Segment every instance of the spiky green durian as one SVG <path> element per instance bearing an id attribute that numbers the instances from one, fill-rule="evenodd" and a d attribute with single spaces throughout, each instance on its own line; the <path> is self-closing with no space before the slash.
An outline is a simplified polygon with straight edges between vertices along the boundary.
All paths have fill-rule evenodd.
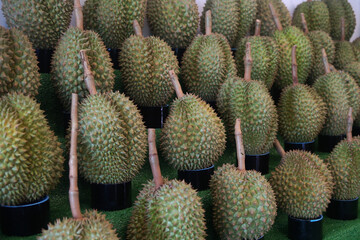
<path id="1" fill-rule="evenodd" d="M 25 33 L 36 49 L 50 49 L 54 48 L 62 34 L 66 31 L 70 23 L 74 4 L 72 0 L 47 0 L 43 1 L 31 0 L 2 0 L 2 8 L 7 24 L 11 27 L 17 28 Z"/>
<path id="2" fill-rule="evenodd" d="M 25 34 L 16 29 L 6 29 L 0 26 L 0 50 L 1 54 L 0 61 L 0 96 L 9 92 L 14 92 L 23 93 L 26 95 L 35 96 L 38 92 L 38 88 L 40 84 L 40 75 L 38 71 L 37 60 L 35 53 L 30 42 Z"/>
<path id="3" fill-rule="evenodd" d="M 91 211 L 86 211 L 84 215 L 83 214 L 83 219 L 79 220 L 65 218 L 61 220 L 57 219 L 55 224 L 49 224 L 47 230 L 42 230 L 42 235 L 37 238 L 39 240 L 63 240 L 67 239 L 78 240 L 101 239 L 112 240 L 117 240 L 119 239 L 111 223 L 107 221 L 104 214 L 99 213 L 95 210 Z"/>
<path id="4" fill-rule="evenodd" d="M 346 138 L 337 144 L 332 152 L 329 156 L 325 161 L 329 164 L 329 168 L 332 173 L 334 180 L 334 192 L 331 198 L 338 200 L 347 200 L 354 199 L 360 196 L 360 177 L 359 173 L 360 169 L 360 137 L 355 137 L 350 143 Z"/>
<path id="5" fill-rule="evenodd" d="M 295 8 L 293 15 L 292 24 L 297 27 L 301 29 L 302 27 L 301 13 L 304 13 L 305 18 L 307 22 L 307 26 L 309 31 L 315 31 L 319 30 L 323 31 L 327 33 L 330 33 L 330 20 L 329 11 L 327 6 L 324 2 L 318 1 L 308 1 L 300 4 Z"/>
<path id="6" fill-rule="evenodd" d="M 152 0 L 147 2 L 147 17 L 151 30 L 154 35 L 159 37 L 166 42 L 173 48 L 184 48 L 188 47 L 195 36 L 196 35 L 199 22 L 199 18 L 198 7 L 195 0 Z"/>
<path id="7" fill-rule="evenodd" d="M 146 130 L 139 111 L 130 99 L 123 94 L 117 93 L 98 94 L 90 96 L 83 101 L 79 108 L 79 129 L 78 146 L 79 168 L 81 174 L 91 183 L 114 184 L 131 181 L 133 177 L 137 174 L 144 163 L 147 145 Z"/>
<path id="8" fill-rule="evenodd" d="M 227 77 L 236 75 L 236 69 L 230 46 L 228 42 L 224 36 L 220 34 L 209 34 L 211 35 L 200 36 L 196 37 L 184 54 L 182 59 L 181 76 L 182 83 L 184 83 L 185 88 L 190 92 L 198 96 L 206 101 L 215 101 L 220 87 Z"/>
<path id="9" fill-rule="evenodd" d="M 311 219 L 319 217 L 326 209 L 331 197 L 333 185 L 333 178 L 325 163 L 316 155 L 306 151 L 289 151 L 284 156 L 280 165 L 276 167 L 269 180 L 275 194 L 277 202 L 279 208 L 284 210 L 289 215 L 296 218 L 307 219 Z"/>
<path id="10" fill-rule="evenodd" d="M 88 93 L 84 79 L 84 73 L 80 55 L 80 50 L 86 50 L 92 72 L 93 73 L 96 87 L 99 92 L 108 92 L 112 90 L 114 83 L 114 75 L 111 61 L 108 53 L 103 43 L 100 38 L 95 32 L 89 31 L 82 31 L 77 28 L 69 28 L 67 32 L 62 37 L 54 53 L 52 61 L 52 76 L 60 99 L 67 110 L 70 109 L 72 93 L 78 93 L 80 101 L 88 95 Z"/>
<path id="11" fill-rule="evenodd" d="M 195 170 L 209 167 L 215 163 L 223 153 L 225 149 L 225 129 L 221 120 L 210 106 L 196 96 L 191 94 L 186 94 L 183 98 L 177 99 L 172 103 L 170 113 L 166 121 L 163 129 L 161 133 L 161 149 L 165 158 L 172 166 L 178 170 Z"/>
<path id="12" fill-rule="evenodd" d="M 164 178 L 164 184 L 160 188 L 156 190 L 155 185 L 153 181 L 149 181 L 138 195 L 137 200 L 134 204 L 132 215 L 128 227 L 127 236 L 129 240 L 190 240 L 195 239 L 204 240 L 206 235 L 205 230 L 206 229 L 204 215 L 204 211 L 202 207 L 201 200 L 197 195 L 196 191 L 183 181 L 173 180 L 169 181 Z"/>
<path id="13" fill-rule="evenodd" d="M 161 106 L 166 104 L 170 101 L 174 94 L 174 90 L 169 75 L 169 70 L 174 70 L 177 74 L 179 71 L 178 62 L 176 57 L 169 46 L 162 40 L 157 37 L 149 37 L 145 38 L 141 36 L 131 36 L 130 38 L 126 39 L 122 47 L 119 57 L 119 61 L 122 71 L 122 78 L 124 85 L 126 94 L 137 104 L 141 106 Z"/>
<path id="14" fill-rule="evenodd" d="M 356 61 L 356 56 L 353 50 L 353 48 L 350 42 L 346 41 L 339 41 L 335 43 L 335 56 L 334 61 L 333 63 L 336 68 L 340 70 L 343 70 L 345 66 L 351 63 Z"/>
<path id="15" fill-rule="evenodd" d="M 360 37 L 356 39 L 352 42 L 352 44 L 353 50 L 356 57 L 356 61 L 360 61 Z"/>
<path id="16" fill-rule="evenodd" d="M 346 65 L 343 70 L 352 76 L 358 85 L 360 85 L 360 62 L 353 62 L 351 63 Z"/>
<path id="17" fill-rule="evenodd" d="M 64 158 L 57 138 L 51 130 L 40 106 L 36 101 L 29 97 L 21 94 L 9 94 L 4 96 L 0 99 L 1 113 L 0 123 L 2 127 L 0 150 L 0 184 L 1 188 L 0 203 L 7 205 L 15 205 L 34 201 L 46 195 L 50 190 L 54 188 L 62 174 Z"/>
<path id="18" fill-rule="evenodd" d="M 218 168 L 212 177 L 210 183 L 211 193 L 213 201 L 213 211 L 214 225 L 221 239 L 257 239 L 262 236 L 270 229 L 274 222 L 276 215 L 276 203 L 274 193 L 270 185 L 261 173 L 254 171 L 240 171 L 234 165 L 226 164 Z"/>
<path id="19" fill-rule="evenodd" d="M 84 8 L 84 23 L 85 29 L 93 30 L 99 34 L 107 47 L 115 49 L 120 49 L 123 43 L 133 32 L 133 21 L 137 20 L 141 26 L 143 27 L 146 10 L 146 0 L 121 1 L 117 0 L 92 0 L 88 1 L 85 1 Z"/>
<path id="20" fill-rule="evenodd" d="M 228 40 L 231 46 L 235 46 L 237 41 L 238 40 L 246 36 L 249 31 L 251 26 L 255 19 L 256 13 L 256 8 L 257 4 L 255 0 L 244 0 L 240 1 L 234 0 L 207 0 L 205 4 L 201 19 L 201 24 L 202 32 L 205 33 L 205 15 L 206 11 L 211 10 L 212 16 L 212 26 L 213 32 L 219 33 L 225 36 Z"/>

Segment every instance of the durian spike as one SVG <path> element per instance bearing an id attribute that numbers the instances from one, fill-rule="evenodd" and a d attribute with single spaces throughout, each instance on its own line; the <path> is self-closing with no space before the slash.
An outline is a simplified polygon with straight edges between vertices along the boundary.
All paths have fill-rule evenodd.
<path id="1" fill-rule="evenodd" d="M 296 47 L 298 46 L 294 45 L 292 48 L 292 71 L 293 85 L 297 85 L 299 83 L 298 81 L 297 66 L 298 68 L 296 57 Z"/>
<path id="2" fill-rule="evenodd" d="M 75 17 L 76 27 L 80 29 L 80 30 L 84 30 L 83 23 L 83 16 L 82 7 L 80 1 L 81 0 L 74 0 L 74 5 Z"/>
<path id="3" fill-rule="evenodd" d="M 141 37 L 143 36 L 141 27 L 140 26 L 137 20 L 134 20 L 133 23 L 133 28 L 136 36 L 140 36 Z"/>
<path id="4" fill-rule="evenodd" d="M 240 119 L 236 119 L 235 128 L 235 132 L 236 148 L 238 164 L 238 169 L 241 171 L 246 171 L 245 164 L 245 153 L 244 149 L 242 133 L 241 128 L 241 121 Z"/>
<path id="5" fill-rule="evenodd" d="M 74 219 L 82 219 L 82 215 L 80 209 L 79 197 L 78 180 L 78 171 L 77 148 L 78 124 L 78 95 L 75 93 L 72 94 L 71 117 L 71 145 L 70 149 L 69 168 L 69 179 L 70 183 L 69 194 L 69 199 L 72 215 Z"/>
<path id="6" fill-rule="evenodd" d="M 257 19 L 256 18 L 255 27 L 255 31 L 254 36 L 260 36 L 261 24 L 261 20 Z"/>
<path id="7" fill-rule="evenodd" d="M 148 134 L 149 154 L 149 160 L 153 176 L 156 188 L 156 189 L 160 188 L 163 184 L 163 179 L 161 173 L 158 156 L 156 145 L 156 135 L 155 130 L 156 129 L 150 128 L 148 130 Z"/>
<path id="8" fill-rule="evenodd" d="M 176 94 L 179 99 L 183 97 L 184 95 L 184 93 L 183 92 L 177 76 L 178 75 L 176 75 L 174 70 L 170 70 L 169 73 L 171 80 L 175 90 Z"/>
<path id="9" fill-rule="evenodd" d="M 244 80 L 247 81 L 251 81 L 251 77 L 252 63 L 253 61 L 251 55 L 251 44 L 252 43 L 248 42 L 246 44 L 246 53 L 244 57 L 244 63 L 245 67 Z"/>
<path id="10" fill-rule="evenodd" d="M 307 25 L 307 24 L 304 13 L 301 13 L 301 18 L 303 29 L 305 35 L 307 35 L 309 32 Z"/>
<path id="11" fill-rule="evenodd" d="M 273 3 L 269 3 L 269 7 L 275 23 L 278 30 L 281 31 L 283 30 L 283 28 L 278 16 L 278 15 L 272 4 Z"/>
<path id="12" fill-rule="evenodd" d="M 353 121 L 352 112 L 353 110 L 351 106 L 349 109 L 349 111 L 347 121 L 347 140 L 348 142 L 352 142 L 352 133 Z"/>
<path id="13" fill-rule="evenodd" d="M 81 60 L 83 66 L 84 72 L 84 80 L 87 88 L 91 96 L 97 94 L 97 90 L 96 90 L 94 77 L 92 72 L 91 69 L 87 55 L 85 50 L 80 50 L 80 54 Z"/>
<path id="14" fill-rule="evenodd" d="M 281 158 L 281 163 L 284 161 L 282 160 L 285 155 L 285 151 L 278 140 L 279 139 L 275 139 L 273 143 L 274 146 L 281 157 L 282 159 Z"/>
<path id="15" fill-rule="evenodd" d="M 345 20 L 343 16 L 341 19 L 341 41 L 345 41 Z"/>
<path id="16" fill-rule="evenodd" d="M 211 10 L 209 10 L 206 12 L 205 21 L 205 31 L 206 35 L 211 35 L 212 33 L 212 21 Z"/>
<path id="17" fill-rule="evenodd" d="M 327 74 L 331 72 L 327 56 L 325 49 L 323 47 L 322 52 L 322 58 L 324 66 L 325 72 L 325 74 Z"/>

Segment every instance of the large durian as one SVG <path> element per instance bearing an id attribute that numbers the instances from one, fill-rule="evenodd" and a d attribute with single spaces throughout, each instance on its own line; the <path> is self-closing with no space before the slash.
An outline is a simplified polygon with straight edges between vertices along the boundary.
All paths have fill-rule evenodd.
<path id="1" fill-rule="evenodd" d="M 132 240 L 191 240 L 195 239 L 204 240 L 206 235 L 205 230 L 206 228 L 204 215 L 205 211 L 203 210 L 201 200 L 194 189 L 188 184 L 183 181 L 162 179 L 156 147 L 156 140 L 155 129 L 149 129 L 149 153 L 150 163 L 154 178 L 154 181 L 149 181 L 140 192 L 134 205 L 127 231 L 127 239 Z"/>
<path id="2" fill-rule="evenodd" d="M 245 153 L 248 155 L 257 155 L 267 153 L 272 146 L 272 143 L 276 136 L 278 126 L 277 121 L 277 114 L 274 102 L 269 93 L 267 88 L 262 82 L 251 80 L 251 58 L 250 43 L 247 43 L 245 66 L 245 76 L 243 80 L 237 77 L 228 78 L 222 86 L 217 97 L 217 103 L 218 111 L 224 121 L 231 139 L 233 139 L 233 128 L 233 124 L 237 118 L 242 118 L 241 126 L 244 137 Z"/>
<path id="3" fill-rule="evenodd" d="M 174 91 L 168 71 L 174 69 L 177 74 L 179 71 L 178 63 L 176 57 L 167 43 L 157 37 L 153 37 L 153 36 L 145 38 L 142 36 L 141 29 L 136 20 L 134 22 L 134 29 L 136 34 L 125 40 L 124 44 L 122 46 L 119 58 L 120 66 L 122 70 L 122 79 L 124 83 L 125 93 L 137 104 L 141 106 L 161 106 L 166 104 L 170 101 L 174 94 Z"/>
<path id="4" fill-rule="evenodd" d="M 245 54 L 246 43 L 250 42 L 252 46 L 252 54 L 253 66 L 251 74 L 251 79 L 261 81 L 265 84 L 268 89 L 272 89 L 271 88 L 275 80 L 278 69 L 278 54 L 279 54 L 277 45 L 271 37 L 260 36 L 260 27 L 261 21 L 257 19 L 256 24 L 255 36 L 250 37 L 246 37 L 240 40 L 237 45 L 237 50 L 235 56 L 235 60 L 239 76 L 240 75 L 244 75 L 244 61 L 243 61 Z"/>
<path id="5" fill-rule="evenodd" d="M 182 59 L 181 70 L 181 79 L 185 87 L 189 92 L 194 94 L 206 101 L 215 101 L 220 87 L 227 77 L 236 76 L 236 68 L 229 43 L 223 35 L 211 32 L 211 12 L 209 9 L 206 16 L 207 20 L 206 35 L 197 36 L 187 49 Z"/>
<path id="6" fill-rule="evenodd" d="M 198 7 L 195 0 L 149 0 L 147 4 L 147 17 L 152 34 L 159 37 L 166 42 L 173 48 L 187 48 L 196 35 L 199 22 L 199 18 Z"/>
<path id="7" fill-rule="evenodd" d="M 2 0 L 2 9 L 7 23 L 9 27 L 17 28 L 25 33 L 29 38 L 35 49 L 51 49 L 55 47 L 62 34 L 66 31 L 70 23 L 73 10 L 73 0 L 46 0 L 42 1 L 34 0 Z"/>
<path id="8" fill-rule="evenodd" d="M 0 204 L 5 205 L 15 205 L 27 203 L 38 200 L 46 195 L 58 183 L 63 171 L 63 164 L 64 160 L 58 139 L 51 130 L 40 106 L 35 100 L 22 94 L 12 93 L 3 96 L 0 100 L 0 200 Z"/>
<path id="9" fill-rule="evenodd" d="M 93 30 L 99 34 L 107 47 L 114 49 L 120 49 L 124 41 L 132 35 L 133 31 L 132 23 L 136 19 L 143 28 L 146 11 L 146 0 L 121 1 L 117 0 L 86 0 L 84 6 L 84 27 L 88 30 Z"/>
<path id="10" fill-rule="evenodd" d="M 255 19 L 256 13 L 256 7 L 257 5 L 256 0 L 207 0 L 204 7 L 201 19 L 200 25 L 204 34 L 205 30 L 205 17 L 206 11 L 211 10 L 212 16 L 212 26 L 213 32 L 221 34 L 225 36 L 229 42 L 231 46 L 235 46 L 237 41 L 242 38 L 246 36 L 249 31 L 251 26 Z"/>
<path id="11" fill-rule="evenodd" d="M 6 29 L 0 26 L 0 50 L 1 54 L 0 59 L 0 96 L 9 92 L 14 92 L 23 93 L 26 95 L 35 96 L 38 92 L 38 88 L 40 84 L 40 78 L 39 69 L 37 65 L 37 59 L 31 43 L 25 34 L 16 29 Z"/>
<path id="12" fill-rule="evenodd" d="M 270 229 L 274 222 L 276 215 L 276 202 L 274 192 L 265 177 L 255 170 L 245 171 L 245 157 L 240 126 L 240 119 L 236 120 L 235 133 L 237 147 L 238 165 L 238 169 L 234 165 L 226 164 L 216 170 L 210 181 L 210 189 L 213 202 L 213 212 L 214 226 L 218 233 L 221 239 L 257 239 L 263 236 Z"/>
<path id="13" fill-rule="evenodd" d="M 166 121 L 163 129 L 161 133 L 161 149 L 165 158 L 172 166 L 178 170 L 196 170 L 206 168 L 212 166 L 219 158 L 223 153 L 225 149 L 226 138 L 224 125 L 213 109 L 205 102 L 195 95 L 189 94 L 184 95 L 179 84 L 174 71 L 170 71 L 171 76 L 178 98 L 172 103 L 169 115 Z"/>
<path id="14" fill-rule="evenodd" d="M 283 89 L 278 105 L 279 123 L 279 132 L 286 142 L 295 143 L 306 142 L 310 142 L 314 140 L 320 132 L 325 122 L 326 114 L 326 106 L 324 102 L 314 89 L 313 89 L 307 85 L 297 83 L 297 68 L 295 52 L 297 47 L 295 45 L 292 52 L 293 70 L 293 85 L 287 87 Z"/>

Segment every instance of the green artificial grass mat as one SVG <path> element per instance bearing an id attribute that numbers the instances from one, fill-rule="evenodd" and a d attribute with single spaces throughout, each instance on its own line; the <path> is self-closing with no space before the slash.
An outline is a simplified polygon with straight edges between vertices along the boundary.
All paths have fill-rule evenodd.
<path id="1" fill-rule="evenodd" d="M 65 147 L 65 139 L 64 135 L 67 125 L 64 121 L 64 112 L 52 86 L 49 74 L 42 74 L 41 87 L 37 98 L 46 114 L 51 127 L 59 137 L 59 139 Z M 336 220 L 324 216 L 323 229 L 323 239 L 328 240 L 356 239 L 360 239 L 360 218 L 348 221 Z M 57 188 L 50 193 L 50 222 L 54 223 L 55 219 L 66 217 L 71 217 L 71 212 L 68 199 L 69 180 L 68 179 L 68 161 L 65 161 L 65 171 Z M 131 215 L 132 207 L 118 211 L 104 212 L 108 220 L 112 223 L 117 231 L 118 235 L 122 240 L 126 239 L 126 229 Z M 275 223 L 272 228 L 265 236 L 266 240 L 274 240 L 287 239 L 287 215 L 278 210 L 278 214 Z M 202 200 L 206 215 L 208 240 L 215 240 L 219 238 L 215 232 L 212 223 L 212 208 L 210 192 L 207 190 L 198 193 Z M 142 185 L 152 178 L 151 171 L 148 160 L 138 175 L 132 182 L 132 200 L 135 201 L 138 193 L 142 188 Z M 80 202 L 82 212 L 90 208 L 90 185 L 80 178 L 79 180 Z M 215 169 L 225 163 L 230 163 L 234 164 L 236 160 L 236 154 L 234 146 L 228 145 L 224 154 L 215 165 Z M 177 177 L 177 171 L 167 164 L 160 155 L 160 164 L 163 176 L 172 179 Z M 280 157 L 273 148 L 270 153 L 270 172 L 276 167 L 280 160 Z M 5 236 L 0 231 L 0 239 L 5 240 L 15 240 L 22 239 L 31 240 L 36 239 L 36 236 L 22 237 L 13 237 Z M 116 90 L 121 90 L 120 75 L 116 70 L 117 81 L 116 79 Z M 329 154 L 316 152 L 323 160 Z M 157 130 L 158 136 L 161 130 Z M 271 176 L 268 173 L 266 177 Z"/>

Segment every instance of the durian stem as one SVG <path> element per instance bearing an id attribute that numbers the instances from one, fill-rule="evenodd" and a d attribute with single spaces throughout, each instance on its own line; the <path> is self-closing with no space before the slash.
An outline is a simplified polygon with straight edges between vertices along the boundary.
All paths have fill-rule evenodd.
<path id="1" fill-rule="evenodd" d="M 149 154 L 149 159 L 152 172 L 156 188 L 156 189 L 160 188 L 163 184 L 163 179 L 161 173 L 158 156 L 156 145 L 156 136 L 155 129 L 149 128 L 148 130 L 148 134 Z"/>
<path id="2" fill-rule="evenodd" d="M 74 0 L 74 7 L 75 17 L 76 27 L 80 29 L 80 30 L 84 30 L 83 23 L 83 16 L 82 7 L 80 1 L 81 0 Z"/>
<path id="3" fill-rule="evenodd" d="M 353 110 L 351 106 L 349 109 L 349 111 L 347 121 L 347 140 L 348 142 L 352 142 L 353 138 L 352 137 L 352 133 L 353 121 L 352 112 Z"/>
<path id="4" fill-rule="evenodd" d="M 345 20 L 343 16 L 341 19 L 341 41 L 345 41 Z"/>
<path id="5" fill-rule="evenodd" d="M 273 3 L 269 3 L 269 7 L 275 23 L 278 30 L 281 31 L 283 30 L 283 28 L 278 16 L 278 15 L 275 9 L 272 4 Z"/>
<path id="6" fill-rule="evenodd" d="M 296 47 L 298 46 L 294 45 L 292 48 L 292 71 L 293 85 L 297 85 L 299 83 L 298 81 L 297 66 L 298 68 L 296 57 Z"/>
<path id="7" fill-rule="evenodd" d="M 248 42 L 246 44 L 246 53 L 244 59 L 245 71 L 244 76 L 244 80 L 247 81 L 251 81 L 251 77 L 252 63 L 253 61 L 251 55 L 251 44 L 252 43 Z"/>
<path id="8" fill-rule="evenodd" d="M 325 74 L 327 74 L 331 72 L 330 67 L 328 61 L 327 55 L 325 50 L 323 47 L 322 52 L 322 58 L 324 66 L 325 72 Z"/>
<path id="9" fill-rule="evenodd" d="M 177 76 L 174 71 L 175 70 L 170 70 L 169 72 L 172 83 L 176 92 L 176 94 L 179 99 L 183 97 L 184 95 L 184 93 L 183 92 Z"/>
<path id="10" fill-rule="evenodd" d="M 241 127 L 241 121 L 240 119 L 236 119 L 235 128 L 235 132 L 236 148 L 238 164 L 238 169 L 241 171 L 246 171 L 245 164 L 245 154 L 243 142 Z"/>
<path id="11" fill-rule="evenodd" d="M 206 12 L 205 21 L 205 29 L 206 35 L 211 35 L 212 31 L 212 21 L 211 10 L 209 10 Z"/>
<path id="12" fill-rule="evenodd" d="M 92 73 L 88 58 L 85 50 L 80 50 L 80 54 L 81 60 L 83 66 L 84 72 L 84 80 L 87 88 L 91 96 L 97 94 L 97 90 L 96 90 L 94 77 Z"/>
<path id="13" fill-rule="evenodd" d="M 273 143 L 274 146 L 281 157 L 282 159 L 285 155 L 285 152 L 283 148 L 278 140 L 279 139 L 275 139 Z M 282 163 L 282 160 L 281 161 Z"/>
<path id="14" fill-rule="evenodd" d="M 256 18 L 255 27 L 255 31 L 254 36 L 260 36 L 261 24 L 261 20 L 257 19 Z"/>
<path id="15" fill-rule="evenodd" d="M 306 36 L 309 32 L 307 25 L 306 19 L 305 18 L 304 13 L 301 13 L 301 19 L 304 33 L 305 33 Z"/>
<path id="16" fill-rule="evenodd" d="M 133 28 L 136 36 L 142 37 L 143 36 L 141 27 L 140 26 L 137 20 L 134 20 L 133 23 Z"/>
<path id="17" fill-rule="evenodd" d="M 307 2 L 312 2 L 312 0 L 307 0 Z"/>
<path id="18" fill-rule="evenodd" d="M 80 206 L 79 198 L 78 179 L 78 171 L 77 150 L 77 146 L 78 124 L 78 95 L 74 93 L 72 94 L 71 117 L 71 145 L 70 149 L 69 170 L 69 179 L 70 183 L 69 194 L 69 199 L 72 215 L 74 219 L 81 219 L 82 217 Z"/>

